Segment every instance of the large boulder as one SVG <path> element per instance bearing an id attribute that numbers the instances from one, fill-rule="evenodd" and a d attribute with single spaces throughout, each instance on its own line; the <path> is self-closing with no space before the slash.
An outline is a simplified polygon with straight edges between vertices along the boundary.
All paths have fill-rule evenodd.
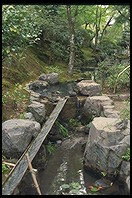
<path id="1" fill-rule="evenodd" d="M 81 95 L 92 96 L 101 95 L 101 88 L 100 84 L 98 84 L 91 80 L 82 80 L 81 82 L 77 83 L 76 87 L 78 91 Z"/>
<path id="2" fill-rule="evenodd" d="M 34 101 L 29 105 L 28 104 L 27 111 L 32 113 L 34 118 L 35 118 L 35 120 L 41 124 L 44 122 L 45 118 L 46 110 L 45 109 L 45 105 L 41 103 Z"/>
<path id="3" fill-rule="evenodd" d="M 11 157 L 12 158 L 19 158 L 21 155 L 25 150 L 31 141 L 33 137 L 37 137 L 36 136 L 40 130 L 40 125 L 38 122 L 29 120 L 21 119 L 12 119 L 5 121 L 2 125 L 2 147 L 3 153 L 7 158 Z"/>
<path id="4" fill-rule="evenodd" d="M 84 163 L 87 168 L 91 168 L 94 170 L 98 170 L 99 172 L 104 171 L 110 175 L 112 175 L 119 174 L 120 168 L 120 166 L 123 160 L 122 157 L 126 150 L 129 146 L 130 144 L 129 140 L 130 132 L 130 123 L 128 122 L 126 123 L 126 127 L 124 124 L 124 128 L 120 128 L 121 124 L 121 122 L 123 126 L 123 121 L 118 118 L 95 117 L 91 124 L 87 144 L 85 149 L 84 158 Z"/>
<path id="5" fill-rule="evenodd" d="M 83 107 L 82 112 L 84 115 L 88 117 L 88 116 L 92 116 L 93 115 L 95 117 L 99 117 L 101 113 L 102 107 L 97 101 L 92 99 L 92 97 L 87 97 L 87 98 Z"/>
<path id="6" fill-rule="evenodd" d="M 104 108 L 110 110 L 108 109 L 112 109 L 115 107 L 111 104 L 113 104 L 113 102 L 109 97 L 105 96 L 101 95 L 103 96 L 95 96 L 87 97 L 87 99 L 86 99 L 83 107 L 81 113 L 81 119 L 87 123 L 87 122 L 92 120 L 93 118 L 94 117 L 105 116 L 104 112 Z"/>
<path id="7" fill-rule="evenodd" d="M 115 118 L 119 118 L 119 112 L 115 110 L 114 109 L 113 100 L 112 100 L 107 96 L 101 95 L 103 96 L 97 96 L 87 97 L 86 101 L 85 102 L 82 112 L 83 117 L 85 116 L 90 117 L 94 116 L 99 117 L 100 115 L 106 117 Z"/>

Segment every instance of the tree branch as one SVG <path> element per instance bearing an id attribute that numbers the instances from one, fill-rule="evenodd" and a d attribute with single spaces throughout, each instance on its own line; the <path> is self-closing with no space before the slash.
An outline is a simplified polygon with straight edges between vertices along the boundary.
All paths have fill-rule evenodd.
<path id="1" fill-rule="evenodd" d="M 101 41 L 105 31 L 112 19 L 114 15 L 115 14 L 113 14 L 108 21 L 105 26 L 102 32 L 101 31 L 101 36 L 100 41 Z"/>
<path id="2" fill-rule="evenodd" d="M 130 18 L 126 17 L 121 11 L 117 9 L 117 10 L 120 14 L 121 15 L 126 19 L 130 21 Z"/>

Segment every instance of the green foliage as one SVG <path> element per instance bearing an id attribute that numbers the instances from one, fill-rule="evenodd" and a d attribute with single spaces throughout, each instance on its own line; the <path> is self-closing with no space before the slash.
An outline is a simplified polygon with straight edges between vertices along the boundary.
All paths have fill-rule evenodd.
<path id="1" fill-rule="evenodd" d="M 109 67 L 107 67 L 111 64 L 110 63 L 109 59 L 105 59 L 105 60 L 99 63 L 99 67 L 97 72 L 96 73 L 96 77 L 95 77 L 98 82 L 100 83 L 102 88 L 104 87 L 106 79 L 106 77 L 108 74 Z"/>
<path id="2" fill-rule="evenodd" d="M 124 101 L 125 106 L 120 112 L 120 116 L 122 119 L 126 119 L 126 118 L 130 120 L 130 100 L 125 100 L 127 101 Z"/>
<path id="3" fill-rule="evenodd" d="M 83 48 L 81 49 L 83 53 L 86 60 L 93 59 L 94 54 L 92 53 L 92 49 L 88 48 Z"/>
<path id="4" fill-rule="evenodd" d="M 70 127 L 74 127 L 73 128 L 78 126 L 79 123 L 78 122 L 76 119 L 71 118 L 69 121 L 69 123 Z"/>
<path id="5" fill-rule="evenodd" d="M 72 127 L 76 127 L 78 125 L 78 121 L 75 119 L 71 118 L 69 121 L 69 123 Z"/>
<path id="6" fill-rule="evenodd" d="M 68 135 L 68 130 L 61 124 L 57 121 L 56 124 L 57 124 L 59 128 L 59 132 L 63 137 L 67 137 Z"/>
<path id="7" fill-rule="evenodd" d="M 25 112 L 21 113 L 20 112 L 19 118 L 21 119 L 25 119 L 25 115 L 24 117 Z"/>
<path id="8" fill-rule="evenodd" d="M 53 143 L 49 142 L 46 146 L 48 153 L 51 154 L 54 152 L 55 152 L 56 147 L 55 146 Z"/>
<path id="9" fill-rule="evenodd" d="M 64 189 L 69 189 L 70 187 L 70 185 L 68 184 L 65 184 L 61 185 L 61 188 Z"/>
<path id="10" fill-rule="evenodd" d="M 117 84 L 117 89 L 118 91 L 124 88 L 127 89 L 125 88 L 130 88 L 130 69 L 129 69 L 120 76 L 121 77 L 117 79 L 119 73 L 124 69 L 125 69 L 126 65 L 118 64 L 120 65 L 114 65 L 109 68 L 108 73 L 109 71 L 109 76 L 107 78 L 107 83 L 108 87 L 112 90 L 114 87 L 116 82 Z"/>
<path id="11" fill-rule="evenodd" d="M 126 64 L 121 64 L 117 63 L 113 64 L 113 61 L 107 58 L 99 64 L 99 68 L 96 74 L 96 80 L 100 83 L 102 87 L 106 86 L 109 90 L 114 91 L 115 83 L 117 84 L 117 91 L 118 91 L 124 88 L 126 89 L 127 87 L 129 90 L 130 86 L 130 69 L 126 70 L 120 77 L 121 78 L 117 78 L 119 73 L 124 69 L 126 68 Z"/>
<path id="12" fill-rule="evenodd" d="M 95 192 L 99 191 L 98 187 L 94 186 L 92 186 L 94 187 L 90 189 L 91 192 Z"/>
<path id="13" fill-rule="evenodd" d="M 12 57 L 14 53 L 15 54 L 17 55 L 18 53 L 23 51 L 25 47 L 26 47 L 32 43 L 33 41 L 33 43 L 37 40 L 40 33 L 40 31 L 39 27 L 36 23 L 37 15 L 37 13 L 34 6 L 26 5 L 3 5 L 2 8 L 2 57 L 3 61 L 5 58 Z"/>
<path id="14" fill-rule="evenodd" d="M 122 33 L 123 29 L 121 24 L 117 23 L 115 24 L 112 25 L 112 26 L 107 32 L 104 37 L 102 42 L 100 43 L 104 44 L 105 50 L 109 50 L 110 47 L 114 47 L 113 48 L 117 47 L 118 42 L 120 41 L 122 37 Z M 105 46 L 106 45 L 108 46 Z"/>
<path id="15" fill-rule="evenodd" d="M 102 171 L 101 173 L 104 178 L 107 174 L 107 173 Z"/>
<path id="16" fill-rule="evenodd" d="M 4 173 L 8 171 L 8 168 L 6 164 L 2 163 L 2 173 Z"/>
<path id="17" fill-rule="evenodd" d="M 122 155 L 122 159 L 126 161 L 130 161 L 130 148 L 127 148 L 127 149 L 123 156 Z"/>
<path id="18" fill-rule="evenodd" d="M 2 103 L 5 104 L 6 104 L 9 99 L 13 100 L 16 105 L 20 104 L 20 103 L 28 97 L 26 96 L 28 95 L 24 94 L 24 87 L 18 83 L 16 83 L 14 87 L 13 91 L 8 91 L 3 95 L 2 96 Z"/>
<path id="19" fill-rule="evenodd" d="M 52 66 L 46 66 L 45 68 L 48 72 L 49 73 L 55 72 L 56 73 L 61 74 L 62 72 L 63 71 L 59 69 L 61 68 L 55 65 L 50 65 Z"/>
<path id="20" fill-rule="evenodd" d="M 118 13 L 116 17 L 116 21 L 119 23 L 125 23 L 130 21 L 130 4 L 128 5 L 115 5 L 114 4 L 113 9 L 117 11 L 117 13 Z"/>
<path id="21" fill-rule="evenodd" d="M 81 189 L 81 185 L 77 182 L 72 182 L 68 184 L 64 184 L 60 186 L 61 191 L 67 192 L 68 195 L 75 195 L 79 194 L 79 190 Z"/>

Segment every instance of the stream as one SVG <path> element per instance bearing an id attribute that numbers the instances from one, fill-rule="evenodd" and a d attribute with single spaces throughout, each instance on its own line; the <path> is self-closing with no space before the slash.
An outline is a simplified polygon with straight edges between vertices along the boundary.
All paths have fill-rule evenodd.
<path id="1" fill-rule="evenodd" d="M 77 194 L 86 194 L 86 188 L 83 173 L 84 175 L 83 164 L 83 153 L 81 148 L 82 146 L 83 139 L 82 137 L 78 137 L 72 136 L 64 141 L 61 146 L 58 147 L 56 151 L 49 160 L 48 165 L 45 171 L 41 171 L 38 173 L 42 194 L 53 195 L 60 195 L 62 192 L 61 186 L 64 184 L 68 184 L 73 183 L 71 182 L 77 183 L 80 185 L 80 189 Z M 44 183 L 45 178 L 47 182 Z M 91 177 L 90 179 L 95 179 Z"/>
<path id="2" fill-rule="evenodd" d="M 83 163 L 84 145 L 87 142 L 88 134 L 82 133 L 74 133 L 70 132 L 69 136 L 60 143 L 55 144 L 56 149 L 49 157 L 46 168 L 44 164 L 44 169 L 38 170 L 37 174 L 37 178 L 42 195 L 94 195 L 126 195 L 125 189 L 123 185 L 117 181 L 112 182 L 112 185 L 104 189 L 97 192 L 91 192 L 88 186 L 92 186 L 97 180 L 102 181 L 103 176 L 96 175 L 90 171 L 84 169 Z M 69 94 L 69 90 L 74 89 L 76 83 L 68 83 L 64 84 L 58 84 L 53 86 L 49 86 L 48 89 L 40 90 L 36 90 L 36 92 L 40 93 L 42 97 L 52 97 L 52 94 L 57 93 L 62 97 Z M 29 172 L 24 182 L 21 183 L 20 188 L 20 195 L 36 195 L 37 193 L 32 181 L 31 175 Z"/>
<path id="3" fill-rule="evenodd" d="M 66 138 L 65 139 L 61 144 L 57 144 L 57 148 L 56 148 L 55 152 L 50 155 L 46 168 L 43 170 L 38 170 L 37 177 L 42 195 L 89 195 L 93 194 L 88 188 L 89 186 L 94 184 L 94 182 L 100 179 L 100 177 L 94 174 L 89 171 L 86 171 L 83 167 L 83 154 L 84 150 L 82 150 L 82 146 L 87 139 L 87 135 L 85 134 L 73 134 Z M 114 182 L 113 186 L 103 191 L 94 193 L 94 195 L 125 195 L 125 191 L 123 187 L 118 182 Z M 20 195 L 36 195 L 37 193 L 35 188 L 32 182 L 31 176 L 29 174 L 28 177 L 30 176 L 30 181 L 29 183 L 29 178 L 27 178 L 28 182 L 26 182 L 26 186 L 24 183 L 22 186 L 20 190 L 21 191 Z M 62 187 L 68 187 L 64 184 L 70 185 L 69 186 L 73 185 L 72 189 L 70 187 L 66 189 Z"/>

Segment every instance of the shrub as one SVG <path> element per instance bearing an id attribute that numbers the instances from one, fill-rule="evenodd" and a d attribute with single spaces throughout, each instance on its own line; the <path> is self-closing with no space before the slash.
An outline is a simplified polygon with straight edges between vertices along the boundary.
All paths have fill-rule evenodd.
<path id="1" fill-rule="evenodd" d="M 126 100 L 125 102 L 124 100 L 125 107 L 121 110 L 120 115 L 120 116 L 122 119 L 126 119 L 126 118 L 130 120 L 130 100 Z"/>
<path id="2" fill-rule="evenodd" d="M 6 165 L 7 164 L 2 163 L 2 173 L 3 173 L 7 172 L 8 168 Z"/>
<path id="3" fill-rule="evenodd" d="M 116 84 L 116 90 L 119 91 L 122 89 L 130 88 L 130 69 L 128 69 L 123 73 L 121 74 L 119 78 L 117 78 L 119 73 L 125 69 L 126 67 L 126 65 L 124 64 L 117 64 L 119 63 L 114 64 L 108 59 L 106 59 L 100 63 L 99 66 L 98 71 L 96 73 L 96 80 L 100 83 L 101 83 L 102 88 L 105 87 L 107 87 L 110 91 L 114 91 L 115 86 Z"/>
<path id="4" fill-rule="evenodd" d="M 127 149 L 123 156 L 122 155 L 122 159 L 126 161 L 130 161 L 130 148 L 127 148 Z"/>
<path id="5" fill-rule="evenodd" d="M 47 150 L 49 154 L 52 154 L 55 150 L 56 149 L 54 144 L 50 142 L 49 141 L 48 145 L 46 145 Z"/>
<path id="6" fill-rule="evenodd" d="M 72 118 L 69 120 L 69 126 L 72 128 L 77 127 L 79 123 L 78 122 L 78 121 Z"/>
<path id="7" fill-rule="evenodd" d="M 16 105 L 21 103 L 21 102 L 27 98 L 27 94 L 23 92 L 25 92 L 25 91 L 23 86 L 18 83 L 16 83 L 14 87 L 13 91 L 8 91 L 3 95 L 2 96 L 2 103 L 4 104 L 8 102 L 8 100 L 13 100 Z"/>
<path id="8" fill-rule="evenodd" d="M 59 128 L 59 132 L 63 137 L 67 137 L 68 135 L 68 130 L 61 124 L 57 121 L 56 123 Z"/>

